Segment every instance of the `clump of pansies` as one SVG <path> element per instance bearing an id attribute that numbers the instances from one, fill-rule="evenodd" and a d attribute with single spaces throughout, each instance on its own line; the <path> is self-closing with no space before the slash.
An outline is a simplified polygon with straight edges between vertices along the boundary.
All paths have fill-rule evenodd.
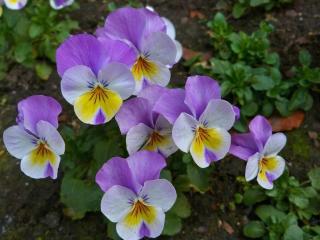
<path id="1" fill-rule="evenodd" d="M 27 5 L 28 1 L 29 0 L 0 0 L 0 8 L 1 10 L 1 6 L 4 5 L 8 8 L 12 10 L 19 10 L 23 8 Z M 55 9 L 58 10 L 71 5 L 72 3 L 73 5 L 74 0 L 49 0 L 50 6 Z"/>
<path id="2" fill-rule="evenodd" d="M 95 35 L 81 34 L 71 36 L 58 48 L 56 58 L 58 72 L 61 78 L 61 89 L 63 97 L 74 107 L 75 114 L 82 122 L 93 125 L 104 124 L 115 117 L 122 135 L 126 135 L 126 144 L 129 158 L 114 157 L 106 162 L 96 175 L 96 181 L 104 193 L 101 203 L 101 211 L 111 221 L 117 223 L 116 228 L 120 237 L 126 240 L 133 240 L 148 237 L 154 238 L 160 235 L 164 226 L 165 214 L 173 205 L 177 196 L 175 189 L 169 181 L 160 178 L 160 171 L 167 166 L 165 158 L 179 150 L 190 153 L 195 163 L 201 168 L 206 168 L 213 162 L 223 159 L 228 152 L 247 162 L 245 176 L 248 182 L 257 177 L 258 184 L 267 189 L 271 189 L 274 181 L 284 172 L 285 162 L 278 154 L 285 145 L 286 137 L 281 133 L 272 134 L 272 128 L 264 117 L 256 116 L 249 125 L 250 133 L 230 135 L 229 131 L 240 116 L 240 110 L 221 98 L 221 89 L 216 81 L 206 76 L 191 76 L 187 78 L 184 89 L 172 89 L 166 88 L 170 80 L 170 68 L 181 59 L 182 51 L 181 44 L 175 40 L 175 30 L 172 23 L 167 19 L 159 16 L 152 8 L 136 8 L 125 7 L 112 12 L 107 18 L 104 27 L 98 29 Z M 60 159 L 60 155 L 64 154 L 64 142 L 57 130 L 58 124 L 58 116 L 61 112 L 61 105 L 51 97 L 38 95 L 22 100 L 18 105 L 17 125 L 10 127 L 4 131 L 4 143 L 10 154 L 21 160 L 21 170 L 27 175 L 34 178 L 56 178 Z"/>

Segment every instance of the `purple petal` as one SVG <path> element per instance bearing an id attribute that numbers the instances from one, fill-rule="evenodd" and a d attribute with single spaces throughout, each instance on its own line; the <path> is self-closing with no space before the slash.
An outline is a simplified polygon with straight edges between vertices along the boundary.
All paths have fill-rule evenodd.
<path id="1" fill-rule="evenodd" d="M 271 173 L 267 172 L 266 171 L 266 176 L 269 182 L 272 183 L 274 183 L 272 182 L 276 179 L 275 178 Z"/>
<path id="2" fill-rule="evenodd" d="M 137 51 L 134 47 L 130 46 L 126 43 L 123 41 L 118 40 L 114 40 L 110 38 L 105 36 L 106 37 L 99 37 L 98 39 L 102 44 L 105 50 L 108 57 L 109 59 L 110 57 L 110 62 L 119 62 L 125 64 L 130 67 L 133 65 L 136 60 L 138 56 L 138 52 Z"/>
<path id="3" fill-rule="evenodd" d="M 144 8 L 137 9 L 129 7 L 125 7 L 117 10 L 109 14 L 106 20 L 104 30 L 107 34 L 119 39 L 129 40 L 135 47 L 141 50 L 141 43 L 143 39 L 149 36 L 152 32 L 156 32 L 161 31 L 165 32 L 166 28 L 164 23 L 162 19 L 154 12 L 152 12 Z"/>
<path id="4" fill-rule="evenodd" d="M 189 107 L 196 118 L 199 118 L 202 113 L 205 109 L 210 100 L 215 99 L 220 99 L 221 97 L 220 88 L 217 82 L 211 78 L 206 76 L 190 76 L 192 77 L 188 77 L 185 87 L 186 96 L 185 98 L 185 102 Z"/>
<path id="5" fill-rule="evenodd" d="M 120 109 L 115 118 L 122 134 L 126 134 L 129 130 L 131 128 L 136 125 L 140 123 L 143 123 L 152 128 L 153 128 L 153 124 L 152 117 L 151 107 L 149 103 L 146 99 L 140 98 L 134 98 L 125 102 Z"/>
<path id="6" fill-rule="evenodd" d="M 170 89 L 170 90 L 162 95 L 159 99 L 155 105 L 153 110 L 158 113 L 163 115 L 172 125 L 183 111 L 184 112 L 190 114 L 190 110 L 186 104 L 184 103 L 185 95 L 185 91 L 182 89 Z"/>
<path id="7" fill-rule="evenodd" d="M 243 160 L 246 160 L 257 152 L 259 152 L 259 149 L 257 145 L 256 141 L 254 137 L 251 133 L 247 133 L 243 134 L 233 134 L 232 137 L 231 146 L 229 152 L 230 153 L 235 156 Z"/>
<path id="8" fill-rule="evenodd" d="M 35 95 L 27 98 L 23 100 L 18 103 L 18 112 L 17 123 L 33 133 L 37 135 L 36 124 L 41 120 L 46 121 L 52 124 L 56 129 L 58 126 L 58 117 L 62 110 L 61 106 L 54 98 L 42 95 Z"/>
<path id="9" fill-rule="evenodd" d="M 128 165 L 128 164 L 127 160 L 119 157 L 115 157 L 107 161 L 97 173 L 96 176 L 96 182 L 104 192 L 109 191 L 107 190 L 116 185 L 120 185 L 121 186 L 126 187 L 137 193 L 141 187 L 135 180 Z"/>
<path id="10" fill-rule="evenodd" d="M 235 117 L 236 121 L 240 119 L 240 110 L 237 106 L 233 105 L 233 110 L 235 114 Z"/>
<path id="11" fill-rule="evenodd" d="M 260 151 L 262 151 L 262 150 L 268 139 L 272 134 L 272 128 L 270 124 L 266 118 L 262 116 L 259 115 L 252 119 L 249 125 L 250 132 L 251 132 L 256 140 Z"/>
<path id="12" fill-rule="evenodd" d="M 143 222 L 140 228 L 139 233 L 139 234 L 141 238 L 145 237 L 149 237 L 150 235 L 150 231 L 144 222 Z"/>
<path id="13" fill-rule="evenodd" d="M 48 163 L 45 173 L 45 177 L 51 177 L 53 180 L 54 176 L 54 172 L 52 167 L 50 163 Z"/>
<path id="14" fill-rule="evenodd" d="M 211 151 L 210 150 L 206 148 L 205 151 L 205 157 L 206 161 L 210 164 L 213 160 L 214 161 L 218 160 L 217 156 Z"/>
<path id="15" fill-rule="evenodd" d="M 61 44 L 57 50 L 56 57 L 58 74 L 62 77 L 65 71 L 70 68 L 77 65 L 84 65 L 88 67 L 97 75 L 102 66 L 107 59 L 107 50 L 103 45 L 97 38 L 92 35 L 88 34 L 79 34 L 70 37 Z"/>
<path id="16" fill-rule="evenodd" d="M 166 166 L 166 162 L 162 155 L 159 154 L 159 153 L 147 151 L 139 151 L 128 157 L 127 159 L 129 167 L 133 175 L 138 183 L 143 186 L 145 182 L 145 181 L 159 179 L 160 173 L 162 169 Z"/>

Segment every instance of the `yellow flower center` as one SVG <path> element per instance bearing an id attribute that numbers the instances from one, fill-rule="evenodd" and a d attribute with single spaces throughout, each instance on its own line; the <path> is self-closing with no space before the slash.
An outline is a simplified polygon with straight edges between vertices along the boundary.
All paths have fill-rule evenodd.
<path id="1" fill-rule="evenodd" d="M 33 150 L 32 150 L 30 159 L 33 165 L 43 165 L 47 163 L 49 161 L 53 165 L 56 159 L 55 154 L 54 154 L 46 143 L 42 141 L 41 140 L 38 144 L 38 146 Z"/>
<path id="2" fill-rule="evenodd" d="M 132 73 L 136 81 L 141 81 L 144 77 L 150 80 L 150 79 L 158 73 L 158 70 L 156 64 L 149 60 L 147 57 L 139 56 L 132 68 Z"/>
<path id="3" fill-rule="evenodd" d="M 146 204 L 142 199 L 139 199 L 133 204 L 131 209 L 127 216 L 125 218 L 124 222 L 129 226 L 135 226 L 141 223 L 141 221 L 145 221 L 146 223 L 151 224 L 156 218 L 156 212 L 155 208 L 151 206 Z"/>

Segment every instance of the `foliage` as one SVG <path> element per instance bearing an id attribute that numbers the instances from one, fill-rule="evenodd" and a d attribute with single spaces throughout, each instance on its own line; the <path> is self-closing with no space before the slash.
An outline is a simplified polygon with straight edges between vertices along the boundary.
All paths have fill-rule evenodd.
<path id="1" fill-rule="evenodd" d="M 320 69 L 311 67 L 311 57 L 307 50 L 302 50 L 299 55 L 300 66 L 296 66 L 291 69 L 291 78 L 285 79 L 281 72 L 280 59 L 279 54 L 271 50 L 269 36 L 274 29 L 272 25 L 266 22 L 262 22 L 258 30 L 250 34 L 242 32 L 235 32 L 230 24 L 228 24 L 223 14 L 219 13 L 208 23 L 211 34 L 211 40 L 213 56 L 208 62 L 200 62 L 193 58 L 184 64 L 190 68 L 191 73 L 209 75 L 216 79 L 220 82 L 222 90 L 222 95 L 241 107 L 242 119 L 253 116 L 259 113 L 269 117 L 275 110 L 282 115 L 286 116 L 299 109 L 307 111 L 312 107 L 313 101 L 310 90 L 320 83 Z M 243 130 L 238 126 L 238 130 Z"/>
<path id="2" fill-rule="evenodd" d="M 1 34 L 0 39 L 0 80 L 3 79 L 11 63 L 16 62 L 30 68 L 34 68 L 36 73 L 42 79 L 47 80 L 52 72 L 52 67 L 50 63 L 55 63 L 55 51 L 59 44 L 69 35 L 71 30 L 78 28 L 78 22 L 72 20 L 68 17 L 67 13 L 73 10 L 76 6 L 71 7 L 58 11 L 51 8 L 47 0 L 39 0 L 37 1 L 33 1 L 25 8 L 19 11 L 15 11 L 5 8 L 0 23 L 0 30 Z"/>
<path id="3" fill-rule="evenodd" d="M 255 8 L 259 7 L 260 8 L 264 8 L 267 12 L 275 7 L 279 7 L 281 6 L 292 2 L 292 0 L 237 0 L 237 2 L 233 5 L 232 14 L 234 18 L 239 18 L 246 14 L 250 9 L 251 8 Z"/>
<path id="4" fill-rule="evenodd" d="M 249 238 L 268 239 L 272 240 L 279 239 L 297 240 L 304 239 L 320 239 L 320 226 L 317 219 L 320 212 L 320 189 L 319 185 L 320 173 L 320 168 L 315 168 L 308 173 L 309 180 L 301 183 L 287 172 L 275 183 L 274 189 L 270 190 L 265 190 L 256 185 L 252 185 L 248 183 L 244 183 L 244 192 L 235 194 L 235 202 L 254 209 L 255 218 L 249 221 L 244 227 L 243 232 L 245 236 Z"/>

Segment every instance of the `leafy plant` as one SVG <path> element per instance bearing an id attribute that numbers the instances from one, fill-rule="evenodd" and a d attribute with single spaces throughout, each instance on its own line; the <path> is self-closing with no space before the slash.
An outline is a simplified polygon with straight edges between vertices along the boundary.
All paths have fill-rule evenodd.
<path id="1" fill-rule="evenodd" d="M 233 5 L 232 14 L 234 18 L 239 18 L 246 14 L 250 9 L 251 8 L 264 8 L 267 12 L 275 7 L 279 7 L 281 6 L 292 2 L 292 0 L 237 0 L 237 2 Z"/>
<path id="2" fill-rule="evenodd" d="M 0 37 L 0 79 L 4 78 L 10 64 L 14 62 L 20 63 L 27 67 L 36 69 L 34 70 L 40 78 L 46 80 L 48 79 L 53 70 L 51 64 L 55 62 L 55 51 L 58 46 L 64 39 L 68 37 L 71 31 L 78 28 L 78 22 L 71 20 L 68 16 L 68 12 L 74 10 L 75 6 L 59 11 L 53 10 L 46 0 L 40 0 L 38 1 L 32 1 L 25 9 L 18 11 L 4 9 L 3 16 L 1 16 L 0 27 L 1 36 Z"/>
<path id="3" fill-rule="evenodd" d="M 313 168 L 308 174 L 310 180 L 301 183 L 287 172 L 276 182 L 274 189 L 270 190 L 264 190 L 256 185 L 254 186 L 248 183 L 244 183 L 244 192 L 235 196 L 236 202 L 244 205 L 253 209 L 255 217 L 244 226 L 243 233 L 247 238 L 266 239 L 285 239 L 289 240 L 302 239 L 311 239 L 315 240 L 320 238 L 320 226 L 317 220 L 320 212 L 320 194 L 319 190 L 320 168 Z"/>

